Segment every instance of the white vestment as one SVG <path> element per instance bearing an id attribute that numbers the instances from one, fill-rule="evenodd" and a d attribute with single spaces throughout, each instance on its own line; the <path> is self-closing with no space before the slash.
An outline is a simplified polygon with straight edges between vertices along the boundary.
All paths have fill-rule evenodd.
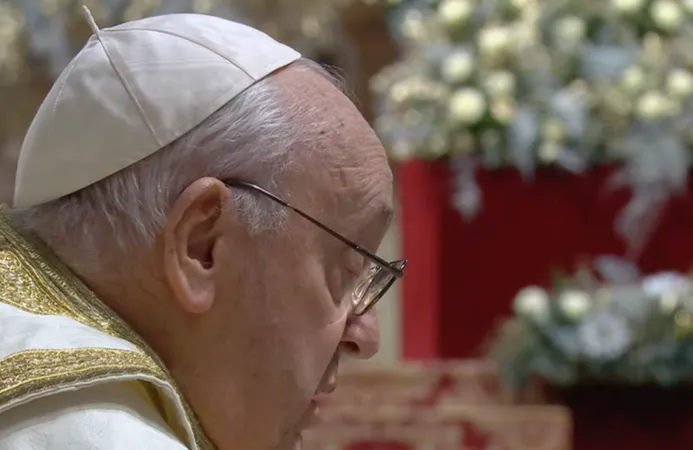
<path id="1" fill-rule="evenodd" d="M 73 275 L 39 243 L 18 233 L 11 225 L 0 206 L 0 450 L 63 450 L 98 449 L 131 450 L 137 449 L 208 450 L 213 448 L 161 360 L 123 321 L 102 303 Z"/>
<path id="2" fill-rule="evenodd" d="M 78 389 L 65 389 L 12 408 L 0 414 L 0 450 L 81 449 L 101 449 L 128 450 L 141 448 L 154 450 L 161 449 L 182 450 L 187 448 L 141 391 L 138 382 L 128 381 L 119 381 L 117 376 L 111 381 L 98 383 Z M 109 336 L 103 335 L 68 318 L 53 316 L 38 317 L 4 304 L 0 304 L 0 358 L 25 350 L 50 349 L 102 348 L 127 349 L 132 347 Z"/>

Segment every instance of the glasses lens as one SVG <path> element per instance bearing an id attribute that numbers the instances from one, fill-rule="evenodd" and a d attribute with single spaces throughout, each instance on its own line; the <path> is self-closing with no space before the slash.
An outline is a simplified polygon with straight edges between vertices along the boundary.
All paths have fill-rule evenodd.
<path id="1" fill-rule="evenodd" d="M 369 309 L 373 303 L 378 301 L 392 284 L 396 281 L 397 276 L 390 271 L 374 264 L 373 264 L 356 288 L 354 292 L 354 313 L 359 316 Z M 391 266 L 399 271 L 403 270 L 407 263 L 405 260 L 392 262 Z"/>
<path id="2" fill-rule="evenodd" d="M 370 289 L 370 286 L 378 270 L 378 267 L 372 264 L 360 281 L 356 287 L 353 294 L 353 299 L 354 307 L 361 303 L 366 296 L 367 296 Z"/>
<path id="3" fill-rule="evenodd" d="M 362 314 L 370 307 L 372 303 L 378 300 L 393 281 L 395 277 L 387 271 L 380 268 L 376 267 L 357 289 L 358 300 L 355 304 L 355 314 Z"/>

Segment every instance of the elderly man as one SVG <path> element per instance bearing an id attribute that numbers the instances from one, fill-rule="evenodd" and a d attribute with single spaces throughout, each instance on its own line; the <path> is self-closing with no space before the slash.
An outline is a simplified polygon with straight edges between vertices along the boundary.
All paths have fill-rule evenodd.
<path id="1" fill-rule="evenodd" d="M 378 350 L 378 324 L 372 307 L 403 272 L 405 261 L 388 263 L 374 254 L 388 226 L 392 209 L 392 180 L 384 151 L 372 130 L 326 72 L 291 49 L 246 26 L 205 15 L 173 15 L 144 19 L 100 31 L 87 13 L 94 34 L 57 81 L 35 117 L 20 151 L 13 211 L 4 210 L 0 225 L 0 449 L 300 449 L 301 431 L 314 420 L 317 398 L 335 389 L 338 361 L 345 352 L 366 359 Z"/>

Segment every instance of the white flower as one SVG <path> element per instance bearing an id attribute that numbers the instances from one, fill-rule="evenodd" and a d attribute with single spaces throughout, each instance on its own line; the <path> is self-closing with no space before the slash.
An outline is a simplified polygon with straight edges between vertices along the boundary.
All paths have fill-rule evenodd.
<path id="1" fill-rule="evenodd" d="M 477 90 L 472 88 L 462 88 L 453 93 L 449 102 L 448 108 L 449 116 L 454 123 L 471 124 L 478 122 L 483 116 L 487 108 L 486 98 Z"/>
<path id="2" fill-rule="evenodd" d="M 548 163 L 552 163 L 556 161 L 561 154 L 563 148 L 558 144 L 554 142 L 543 142 L 539 147 L 538 152 L 538 156 L 541 161 Z"/>
<path id="3" fill-rule="evenodd" d="M 518 316 L 535 321 L 542 321 L 548 316 L 549 308 L 549 296 L 545 289 L 537 286 L 528 286 L 519 291 L 514 300 L 513 309 Z"/>
<path id="4" fill-rule="evenodd" d="M 407 38 L 418 41 L 425 39 L 426 33 L 426 28 L 423 19 L 423 14 L 417 10 L 410 10 L 406 12 L 400 26 L 402 32 Z"/>
<path id="5" fill-rule="evenodd" d="M 488 74 L 484 82 L 484 85 L 488 93 L 493 97 L 509 97 L 514 93 L 515 87 L 515 78 L 509 71 L 495 71 Z"/>
<path id="6" fill-rule="evenodd" d="M 687 292 L 693 288 L 693 284 L 690 279 L 680 273 L 672 272 L 661 272 L 645 277 L 642 281 L 642 288 L 648 295 L 655 296 L 660 296 L 670 292 L 674 292 L 680 294 Z"/>
<path id="7" fill-rule="evenodd" d="M 640 11 L 644 5 L 645 0 L 613 0 L 612 3 L 615 8 L 619 11 L 623 13 L 632 13 Z"/>
<path id="8" fill-rule="evenodd" d="M 686 70 L 680 69 L 674 69 L 669 75 L 667 79 L 667 89 L 672 96 L 683 99 L 689 97 L 693 92 L 693 74 L 692 74 Z"/>
<path id="9" fill-rule="evenodd" d="M 653 303 L 653 297 L 645 292 L 638 283 L 633 285 L 620 285 L 611 287 L 612 297 L 612 301 L 610 307 L 612 312 L 627 319 L 631 319 L 637 321 L 642 320 L 650 314 Z"/>
<path id="10" fill-rule="evenodd" d="M 555 37 L 559 45 L 573 45 L 579 42 L 584 37 L 586 30 L 585 22 L 581 18 L 573 16 L 568 16 L 558 21 L 555 28 Z"/>
<path id="11" fill-rule="evenodd" d="M 592 304 L 591 298 L 587 292 L 576 290 L 568 290 L 559 295 L 558 304 L 559 309 L 566 318 L 573 321 L 577 321 L 581 319 L 590 311 Z"/>
<path id="12" fill-rule="evenodd" d="M 631 344 L 632 340 L 631 332 L 624 318 L 613 314 L 605 313 L 601 313 L 589 316 L 579 324 L 578 331 L 578 340 L 582 349 L 582 353 L 587 357 L 602 360 L 612 360 L 621 356 L 625 353 Z"/>
<path id="13" fill-rule="evenodd" d="M 653 3 L 650 8 L 650 14 L 655 24 L 664 30 L 670 31 L 678 29 L 683 22 L 684 16 L 678 4 L 671 0 L 658 0 Z"/>
<path id="14" fill-rule="evenodd" d="M 465 0 L 442 0 L 438 7 L 438 15 L 442 23 L 443 23 L 449 26 L 454 26 L 465 22 L 470 16 L 473 11 L 473 7 L 469 1 Z"/>
<path id="15" fill-rule="evenodd" d="M 630 93 L 640 93 L 644 87 L 646 78 L 644 73 L 642 69 L 638 66 L 632 66 L 624 71 L 621 77 L 620 83 L 624 90 Z"/>
<path id="16" fill-rule="evenodd" d="M 414 150 L 412 147 L 411 143 L 407 140 L 398 139 L 389 145 L 390 155 L 395 161 L 406 161 L 410 159 L 414 156 Z"/>
<path id="17" fill-rule="evenodd" d="M 680 298 L 674 293 L 669 293 L 659 296 L 659 308 L 662 313 L 666 315 L 673 314 L 678 308 L 680 304 Z"/>
<path id="18" fill-rule="evenodd" d="M 541 124 L 541 135 L 543 139 L 549 142 L 559 142 L 563 140 L 565 136 L 565 128 L 563 124 L 560 120 L 555 118 L 552 118 L 545 121 Z"/>
<path id="19" fill-rule="evenodd" d="M 660 311 L 664 314 L 671 314 L 681 305 L 681 296 L 686 293 L 690 292 L 693 288 L 693 284 L 690 279 L 676 272 L 663 272 L 646 277 L 642 281 L 642 288 L 645 293 L 650 296 L 658 299 Z"/>
<path id="20" fill-rule="evenodd" d="M 671 103 L 668 98 L 661 93 L 656 91 L 646 92 L 637 102 L 636 107 L 637 114 L 641 117 L 646 119 L 659 118 L 663 117 L 669 114 L 671 110 Z"/>
<path id="21" fill-rule="evenodd" d="M 458 83 L 464 81 L 470 77 L 474 69 L 474 60 L 471 54 L 466 51 L 458 51 L 453 53 L 444 60 L 441 69 L 442 78 L 449 83 Z"/>
<path id="22" fill-rule="evenodd" d="M 508 29 L 503 27 L 489 27 L 479 30 L 478 39 L 479 50 L 482 55 L 493 58 L 508 49 L 511 43 L 511 37 L 512 35 Z"/>

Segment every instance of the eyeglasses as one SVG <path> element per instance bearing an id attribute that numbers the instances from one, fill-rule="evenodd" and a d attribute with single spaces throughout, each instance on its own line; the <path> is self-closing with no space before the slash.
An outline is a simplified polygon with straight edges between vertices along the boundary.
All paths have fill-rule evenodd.
<path id="1" fill-rule="evenodd" d="M 291 210 L 340 241 L 370 261 L 371 265 L 357 285 L 352 295 L 353 309 L 353 314 L 357 316 L 365 315 L 384 295 L 394 283 L 398 279 L 403 277 L 404 269 L 407 264 L 407 260 L 399 260 L 391 262 L 386 261 L 340 234 L 272 193 L 254 184 L 238 180 L 225 180 L 224 182 L 228 187 L 248 190 L 259 194 Z"/>

